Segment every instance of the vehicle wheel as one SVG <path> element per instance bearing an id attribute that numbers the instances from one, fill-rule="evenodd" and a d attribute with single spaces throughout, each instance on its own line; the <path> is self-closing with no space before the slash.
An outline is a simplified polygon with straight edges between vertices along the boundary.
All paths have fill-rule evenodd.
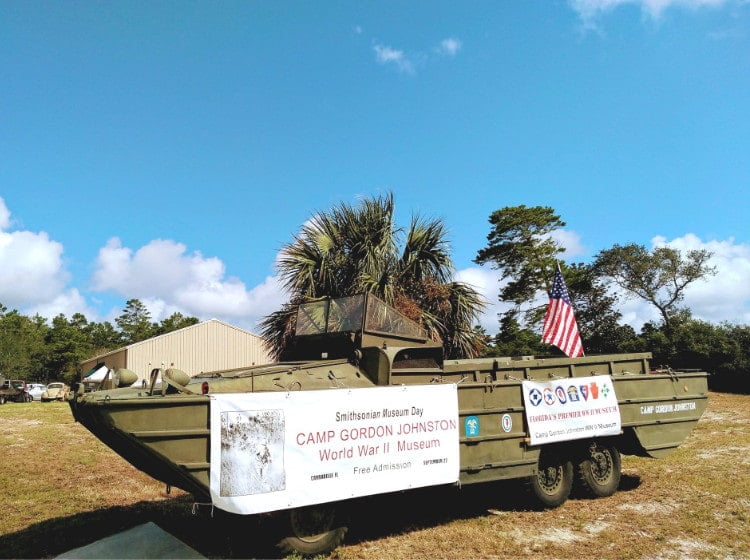
<path id="1" fill-rule="evenodd" d="M 529 478 L 529 485 L 535 497 L 547 508 L 553 508 L 562 505 L 569 497 L 572 487 L 574 475 L 572 462 L 559 451 L 551 448 L 543 448 L 538 459 L 537 473 Z"/>
<path id="2" fill-rule="evenodd" d="M 605 497 L 614 494 L 619 486 L 621 475 L 621 457 L 619 451 L 613 446 L 593 440 L 583 451 L 583 456 L 577 466 L 577 476 L 581 487 L 586 494 L 595 497 Z"/>
<path id="3" fill-rule="evenodd" d="M 0 395 L 0 405 L 5 404 L 6 400 L 6 397 L 4 395 Z"/>
<path id="4" fill-rule="evenodd" d="M 293 509 L 283 513 L 282 537 L 276 545 L 283 553 L 290 554 L 296 553 L 304 556 L 312 556 L 326 554 L 330 552 L 342 543 L 348 528 L 340 524 L 335 503 L 321 504 Z"/>

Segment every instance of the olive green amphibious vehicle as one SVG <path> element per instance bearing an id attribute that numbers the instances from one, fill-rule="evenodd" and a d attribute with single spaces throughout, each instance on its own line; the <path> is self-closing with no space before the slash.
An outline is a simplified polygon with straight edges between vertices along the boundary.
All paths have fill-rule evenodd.
<path id="1" fill-rule="evenodd" d="M 307 555 L 328 552 L 342 542 L 346 530 L 336 514 L 345 499 L 392 490 L 446 482 L 460 485 L 521 478 L 545 507 L 556 507 L 566 500 L 574 483 L 593 496 L 604 497 L 616 492 L 620 479 L 620 453 L 661 458 L 680 445 L 701 417 L 707 404 L 707 373 L 650 369 L 648 353 L 588 356 L 580 358 L 493 358 L 444 361 L 441 345 L 429 340 L 422 328 L 370 294 L 307 303 L 298 308 L 294 341 L 283 362 L 190 376 L 176 369 L 153 369 L 150 380 L 133 387 L 86 392 L 82 385 L 68 398 L 75 418 L 112 449 L 149 476 L 191 493 L 197 502 L 209 502 L 234 513 L 271 514 L 285 520 L 286 532 L 278 543 L 282 550 Z M 250 509 L 221 506 L 228 489 L 237 488 Z M 284 402 L 265 405 L 259 399 L 269 397 L 281 401 L 288 396 L 306 397 L 308 402 L 284 410 Z M 230 453 L 241 458 L 231 476 L 218 475 Z M 212 411 L 224 399 L 240 402 L 225 416 L 214 416 Z M 400 406 L 396 390 L 412 391 L 412 406 Z M 449 476 L 424 482 L 423 473 L 442 468 Z M 364 395 L 357 406 L 345 405 L 347 395 Z M 296 472 L 299 461 L 310 461 L 301 474 Z M 237 424 L 224 423 L 239 413 Z"/>

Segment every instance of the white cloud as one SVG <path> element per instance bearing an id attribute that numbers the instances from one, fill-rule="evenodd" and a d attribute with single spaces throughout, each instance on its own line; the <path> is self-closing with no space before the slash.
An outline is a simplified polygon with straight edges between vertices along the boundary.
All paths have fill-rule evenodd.
<path id="1" fill-rule="evenodd" d="M 403 51 L 391 48 L 390 47 L 377 44 L 373 47 L 375 52 L 377 62 L 384 65 L 389 64 L 393 64 L 401 71 L 407 73 L 414 73 L 414 64 L 406 56 Z"/>
<path id="2" fill-rule="evenodd" d="M 64 315 L 70 319 L 74 314 L 78 313 L 82 314 L 89 319 L 96 316 L 95 311 L 91 309 L 82 294 L 76 288 L 72 288 L 58 294 L 49 300 L 32 304 L 25 309 L 25 313 L 31 316 L 38 314 L 40 316 L 49 319 L 53 318 L 60 314 Z"/>
<path id="3" fill-rule="evenodd" d="M 454 280 L 465 283 L 472 287 L 480 293 L 487 305 L 483 313 L 479 319 L 479 324 L 485 329 L 488 334 L 493 335 L 497 333 L 499 329 L 499 314 L 503 313 L 513 306 L 499 302 L 498 297 L 501 286 L 499 281 L 500 277 L 499 271 L 486 267 L 472 267 L 455 272 Z"/>
<path id="4" fill-rule="evenodd" d="M 644 15 L 652 20 L 658 20 L 667 9 L 673 8 L 694 9 L 719 6 L 728 2 L 728 0 L 569 0 L 569 4 L 578 14 L 585 28 L 590 29 L 595 29 L 600 16 L 623 6 L 634 6 L 639 7 Z"/>
<path id="5" fill-rule="evenodd" d="M 10 231 L 11 215 L 5 204 L 4 200 L 0 198 L 0 302 L 7 307 L 24 310 L 50 304 L 62 295 L 71 277 L 63 265 L 63 247 L 61 243 L 50 239 L 46 232 Z"/>
<path id="6" fill-rule="evenodd" d="M 438 48 L 437 47 L 437 52 L 441 54 L 453 57 L 460 51 L 462 47 L 462 43 L 460 40 L 453 38 L 447 38 L 442 40 Z"/>
<path id="7" fill-rule="evenodd" d="M 685 297 L 678 305 L 688 308 L 694 318 L 717 324 L 723 322 L 746 325 L 750 323 L 750 245 L 736 243 L 734 239 L 703 241 L 691 232 L 668 242 L 663 236 L 657 236 L 651 239 L 652 248 L 667 246 L 679 250 L 683 253 L 690 250 L 707 250 L 713 254 L 707 264 L 716 268 L 717 274 L 691 284 L 684 290 Z M 619 310 L 622 314 L 622 322 L 630 325 L 638 332 L 645 322 L 659 323 L 662 317 L 654 306 L 640 299 L 624 295 L 621 290 L 612 290 L 621 294 Z"/>
<path id="8" fill-rule="evenodd" d="M 286 299 L 276 278 L 270 276 L 261 284 L 249 290 L 242 281 L 235 277 L 227 277 L 224 263 L 216 257 L 205 258 L 199 251 L 188 255 L 186 245 L 170 240 L 156 239 L 135 251 L 122 245 L 118 238 L 112 238 L 99 252 L 96 269 L 92 279 L 93 290 L 101 292 L 112 291 L 128 299 L 137 298 L 146 306 L 153 320 L 158 321 L 177 311 L 201 319 L 218 318 L 239 326 L 253 330 L 257 321 L 265 315 L 279 308 Z"/>
<path id="9" fill-rule="evenodd" d="M 549 236 L 566 250 L 561 255 L 562 260 L 570 260 L 586 254 L 587 250 L 581 242 L 580 234 L 570 230 L 554 230 Z"/>
<path id="10" fill-rule="evenodd" d="M 716 267 L 717 274 L 690 285 L 686 288 L 684 304 L 689 307 L 696 318 L 716 323 L 724 321 L 740 324 L 750 324 L 750 244 L 737 244 L 734 239 L 703 241 L 690 232 L 682 237 L 668 241 L 662 237 L 652 238 L 653 247 L 666 246 L 685 252 L 692 250 L 706 250 L 712 253 L 707 265 Z"/>

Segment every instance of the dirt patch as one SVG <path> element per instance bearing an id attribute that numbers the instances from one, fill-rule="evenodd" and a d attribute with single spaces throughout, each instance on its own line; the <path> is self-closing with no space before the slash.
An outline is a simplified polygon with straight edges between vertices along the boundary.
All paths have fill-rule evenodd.
<path id="1" fill-rule="evenodd" d="M 738 465 L 750 465 L 750 455 L 745 447 L 737 446 L 725 446 L 707 450 L 695 455 L 697 459 L 706 460 L 731 459 L 735 459 Z"/>
<path id="2" fill-rule="evenodd" d="M 4 417 L 0 416 L 0 431 L 7 434 L 10 433 L 18 433 L 35 426 L 41 426 L 43 422 L 37 419 L 9 417 Z"/>
<path id="3" fill-rule="evenodd" d="M 667 546 L 661 548 L 657 555 L 653 556 L 654 560 L 700 560 L 716 556 L 716 547 L 710 545 L 704 542 L 688 539 L 683 539 L 679 540 L 673 540 L 669 542 Z M 653 557 L 648 556 L 643 557 L 649 559 Z"/>

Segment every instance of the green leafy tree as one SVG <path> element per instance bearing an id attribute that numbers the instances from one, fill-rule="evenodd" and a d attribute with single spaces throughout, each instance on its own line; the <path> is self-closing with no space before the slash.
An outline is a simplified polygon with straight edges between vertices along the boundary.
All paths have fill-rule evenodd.
<path id="1" fill-rule="evenodd" d="M 61 313 L 52 320 L 52 326 L 47 333 L 46 342 L 47 353 L 45 367 L 47 379 L 63 379 L 69 384 L 79 376 L 79 363 L 89 355 L 91 349 L 90 340 L 85 331 L 87 324 L 85 317 L 79 313 L 75 313 L 70 321 Z"/>
<path id="2" fill-rule="evenodd" d="M 126 306 L 121 315 L 116 318 L 116 323 L 123 333 L 123 343 L 130 344 L 144 340 L 154 335 L 155 327 L 151 321 L 151 317 L 149 311 L 141 301 L 137 299 L 131 299 L 126 302 Z"/>
<path id="3" fill-rule="evenodd" d="M 187 327 L 193 325 L 197 324 L 200 322 L 198 318 L 194 317 L 188 317 L 179 312 L 174 312 L 172 315 L 162 320 L 156 329 L 154 335 L 160 335 Z"/>
<path id="4" fill-rule="evenodd" d="M 728 390 L 736 392 L 750 393 L 750 325 L 735 325 L 724 323 L 720 326 L 726 334 L 726 338 L 731 341 L 732 349 L 726 360 L 719 364 L 712 370 L 715 374 L 713 385 L 718 390 Z"/>
<path id="5" fill-rule="evenodd" d="M 356 207 L 341 203 L 329 211 L 316 213 L 281 251 L 277 266 L 280 277 L 290 297 L 290 302 L 280 310 L 266 317 L 261 324 L 262 333 L 273 353 L 278 357 L 288 345 L 293 334 L 293 321 L 296 305 L 304 301 L 325 296 L 337 297 L 369 292 L 374 294 L 424 326 L 433 339 L 442 341 L 447 357 L 474 356 L 481 350 L 481 340 L 472 327 L 483 305 L 480 295 L 468 285 L 451 280 L 453 269 L 444 223 L 440 220 L 428 220 L 414 215 L 406 232 L 394 224 L 394 202 L 392 194 L 372 199 L 365 199 Z"/>
<path id="6" fill-rule="evenodd" d="M 716 269 L 707 264 L 711 256 L 711 252 L 704 250 L 692 250 L 685 253 L 668 247 L 658 247 L 649 252 L 644 246 L 636 244 L 616 245 L 610 249 L 602 251 L 596 256 L 594 267 L 597 275 L 610 279 L 629 295 L 642 299 L 656 307 L 661 316 L 667 337 L 671 339 L 674 329 L 674 319 L 682 309 L 678 305 L 684 298 L 685 289 L 691 284 L 716 273 Z"/>
<path id="7" fill-rule="evenodd" d="M 622 314 L 616 309 L 617 297 L 611 294 L 601 278 L 596 276 L 592 265 L 580 263 L 569 265 L 561 265 L 573 306 L 579 330 L 586 354 L 597 354 L 617 352 L 634 343 L 637 334 L 631 326 L 620 324 Z"/>
<path id="8" fill-rule="evenodd" d="M 488 246 L 478 252 L 475 262 L 479 264 L 490 264 L 501 272 L 501 282 L 505 282 L 499 294 L 500 301 L 513 304 L 513 308 L 501 319 L 501 331 L 497 346 L 503 350 L 526 354 L 550 351 L 549 347 L 542 344 L 532 329 L 540 325 L 547 308 L 547 298 L 539 296 L 550 289 L 555 268 L 560 265 L 573 305 L 586 353 L 616 352 L 620 345 L 636 336 L 631 327 L 618 325 L 622 315 L 615 310 L 616 298 L 610 294 L 591 266 L 583 264 L 566 265 L 558 260 L 565 248 L 554 239 L 553 233 L 566 225 L 551 207 L 529 206 L 504 207 L 492 213 L 489 220 L 493 228 L 488 236 Z M 522 325 L 520 319 L 520 310 L 525 307 Z"/>
<path id="9" fill-rule="evenodd" d="M 489 264 L 500 272 L 500 283 L 506 282 L 499 292 L 499 301 L 514 303 L 514 308 L 507 313 L 517 316 L 522 306 L 531 302 L 536 298 L 541 290 L 547 290 L 551 287 L 552 277 L 560 255 L 565 249 L 550 235 L 556 230 L 566 225 L 551 207 L 521 205 L 512 207 L 505 207 L 492 213 L 489 218 L 491 230 L 487 237 L 488 245 L 477 253 L 475 260 L 476 264 Z M 532 309 L 527 315 L 527 320 L 532 322 L 534 316 L 539 314 L 538 309 Z"/>
<path id="10" fill-rule="evenodd" d="M 492 355 L 497 356 L 523 356 L 543 354 L 549 352 L 549 346 L 541 342 L 541 334 L 529 328 L 522 327 L 514 316 L 510 314 L 505 314 L 500 319 L 500 330 L 494 339 L 494 350 Z"/>
<path id="11" fill-rule="evenodd" d="M 0 303 L 0 373 L 7 378 L 22 379 L 28 381 L 44 380 L 44 359 L 46 351 L 45 339 L 48 328 L 43 318 L 36 314 L 33 318 L 26 317 L 15 310 L 10 311 Z"/>
<path id="12" fill-rule="evenodd" d="M 92 355 L 99 355 L 117 349 L 123 345 L 123 334 L 119 331 L 109 322 L 106 321 L 101 323 L 94 322 L 89 324 L 86 329 L 87 334 L 90 342 Z"/>

